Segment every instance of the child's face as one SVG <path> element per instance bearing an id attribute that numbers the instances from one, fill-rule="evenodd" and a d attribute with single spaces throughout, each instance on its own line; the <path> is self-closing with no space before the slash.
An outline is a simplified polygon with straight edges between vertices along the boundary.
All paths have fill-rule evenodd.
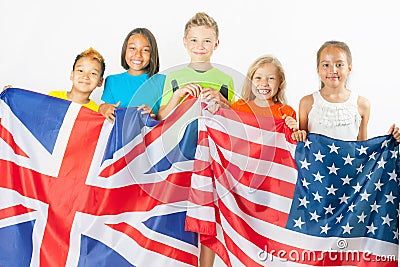
<path id="1" fill-rule="evenodd" d="M 82 57 L 77 61 L 75 65 L 75 69 L 71 71 L 70 79 L 73 83 L 72 90 L 74 90 L 83 93 L 90 93 L 97 87 L 102 86 L 103 78 L 99 76 L 101 75 L 101 64 L 96 60 L 92 59 L 88 57 Z"/>
<path id="2" fill-rule="evenodd" d="M 215 31 L 211 28 L 204 26 L 194 26 L 189 29 L 187 35 L 183 38 L 184 45 L 187 50 L 192 62 L 209 62 L 214 50 L 218 47 L 219 42 L 216 37 Z"/>
<path id="3" fill-rule="evenodd" d="M 258 100 L 266 100 L 269 104 L 273 104 L 273 97 L 277 94 L 281 81 L 282 83 L 278 68 L 274 64 L 270 63 L 266 63 L 259 67 L 255 72 L 252 78 L 252 92 Z"/>
<path id="4" fill-rule="evenodd" d="M 127 46 L 125 54 L 125 59 L 129 67 L 128 72 L 133 75 L 138 75 L 142 74 L 146 72 L 145 68 L 149 65 L 151 52 L 149 43 L 145 36 L 141 34 L 136 34 L 131 36 L 128 40 Z"/>
<path id="5" fill-rule="evenodd" d="M 346 82 L 347 78 L 351 71 L 351 65 L 348 64 L 347 56 L 346 52 L 339 48 L 334 46 L 329 46 L 322 50 L 320 56 L 320 61 L 318 67 L 318 73 L 322 82 L 325 84 L 325 87 L 334 88 L 340 87 L 344 87 Z"/>

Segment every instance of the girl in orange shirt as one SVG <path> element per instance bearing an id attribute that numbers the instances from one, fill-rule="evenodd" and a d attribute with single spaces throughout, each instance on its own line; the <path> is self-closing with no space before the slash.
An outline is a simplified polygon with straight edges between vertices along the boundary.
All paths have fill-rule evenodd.
<path id="1" fill-rule="evenodd" d="M 242 91 L 242 98 L 231 105 L 231 108 L 235 110 L 262 116 L 265 116 L 277 118 L 283 118 L 291 129 L 297 127 L 295 110 L 290 106 L 286 104 L 286 98 L 285 94 L 286 82 L 284 70 L 280 61 L 276 58 L 269 55 L 258 57 L 250 66 L 246 76 L 247 78 L 244 83 Z M 289 117 L 293 118 L 294 120 L 285 119 Z"/>

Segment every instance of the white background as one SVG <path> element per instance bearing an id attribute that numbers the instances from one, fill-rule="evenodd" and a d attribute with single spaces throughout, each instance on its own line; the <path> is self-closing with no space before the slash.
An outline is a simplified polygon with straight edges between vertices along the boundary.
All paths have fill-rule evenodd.
<path id="1" fill-rule="evenodd" d="M 52 90 L 69 90 L 71 86 L 69 75 L 76 55 L 91 46 L 100 52 L 106 59 L 106 75 L 124 72 L 120 64 L 120 51 L 125 35 L 135 27 L 146 27 L 152 31 L 158 41 L 162 72 L 188 62 L 188 57 L 182 43 L 184 25 L 196 12 L 203 11 L 214 17 L 220 27 L 220 46 L 214 53 L 211 61 L 236 70 L 232 74 L 236 81 L 247 72 L 249 65 L 258 57 L 264 54 L 273 54 L 282 62 L 287 74 L 287 95 L 290 105 L 297 110 L 300 97 L 319 89 L 319 81 L 316 71 L 316 53 L 322 43 L 328 40 L 339 40 L 348 43 L 353 55 L 353 68 L 348 87 L 370 100 L 372 106 L 368 138 L 385 134 L 392 123 L 400 124 L 399 106 L 400 96 L 399 66 L 400 60 L 400 41 L 398 30 L 400 19 L 396 1 L 358 1 L 340 0 L 336 1 L 308 0 L 297 1 L 281 0 L 270 1 L 264 0 L 250 1 L 217 0 L 121 1 L 84 1 L 80 0 L 56 1 L 34 1 L 0 0 L 0 86 L 11 84 L 18 87 L 46 93 Z M 91 97 L 99 103 L 103 88 L 98 88 Z M 238 81 L 235 89 L 239 94 L 242 86 Z"/>

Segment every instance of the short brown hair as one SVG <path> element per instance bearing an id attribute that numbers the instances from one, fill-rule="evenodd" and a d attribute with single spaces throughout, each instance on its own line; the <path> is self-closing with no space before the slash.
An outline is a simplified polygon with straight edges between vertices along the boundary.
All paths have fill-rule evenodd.
<path id="1" fill-rule="evenodd" d="M 75 66 L 77 62 L 80 58 L 87 57 L 88 57 L 95 60 L 99 62 L 101 66 L 100 78 L 103 77 L 105 70 L 105 62 L 103 56 L 97 51 L 91 47 L 90 47 L 76 56 L 73 66 L 73 71 L 75 68 Z"/>
<path id="2" fill-rule="evenodd" d="M 145 69 L 149 77 L 159 72 L 159 57 L 158 48 L 156 40 L 154 36 L 148 29 L 144 28 L 136 28 L 129 32 L 124 41 L 121 51 L 121 65 L 124 69 L 129 70 L 129 66 L 125 59 L 126 51 L 128 43 L 129 38 L 134 35 L 138 34 L 142 34 L 146 38 L 149 43 L 150 49 L 150 60 L 149 64 Z"/>
<path id="3" fill-rule="evenodd" d="M 216 22 L 212 17 L 207 14 L 203 12 L 198 12 L 186 23 L 184 33 L 184 37 L 186 37 L 189 30 L 194 26 L 205 26 L 211 28 L 215 31 L 216 37 L 216 39 L 218 39 L 219 33 L 218 26 Z"/>

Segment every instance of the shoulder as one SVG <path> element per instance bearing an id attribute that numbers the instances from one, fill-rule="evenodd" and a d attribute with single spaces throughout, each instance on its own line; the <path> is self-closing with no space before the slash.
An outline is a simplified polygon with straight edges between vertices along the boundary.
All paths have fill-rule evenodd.
<path id="1" fill-rule="evenodd" d="M 66 96 L 67 92 L 68 91 L 58 91 L 55 90 L 51 91 L 47 94 L 50 96 L 57 97 L 61 97 Z"/>
<path id="2" fill-rule="evenodd" d="M 245 101 L 246 100 L 240 99 L 238 100 L 231 105 L 231 106 L 232 109 L 236 109 L 242 106 L 246 106 L 247 104 L 247 102 Z"/>
<path id="3" fill-rule="evenodd" d="M 303 96 L 300 100 L 300 104 L 302 105 L 309 106 L 313 105 L 314 101 L 314 97 L 313 94 L 311 94 Z"/>
<path id="4" fill-rule="evenodd" d="M 357 100 L 357 104 L 360 109 L 365 110 L 369 110 L 370 108 L 370 101 L 366 98 L 362 96 L 358 96 Z"/>

